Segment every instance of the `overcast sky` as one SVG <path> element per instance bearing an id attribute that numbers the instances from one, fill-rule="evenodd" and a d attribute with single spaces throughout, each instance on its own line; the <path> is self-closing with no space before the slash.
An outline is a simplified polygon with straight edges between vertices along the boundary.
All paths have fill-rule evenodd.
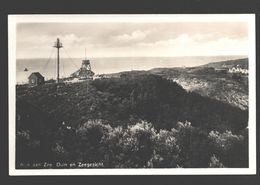
<path id="1" fill-rule="evenodd" d="M 242 22 L 224 23 L 200 23 L 176 22 L 174 23 L 21 23 L 17 25 L 17 58 L 48 58 L 54 49 L 52 46 L 58 36 L 70 57 L 77 58 L 84 58 L 86 47 L 87 57 L 116 57 L 139 56 L 194 56 L 239 55 L 248 55 L 248 33 L 247 24 Z M 66 52 L 61 55 L 67 57 Z"/>

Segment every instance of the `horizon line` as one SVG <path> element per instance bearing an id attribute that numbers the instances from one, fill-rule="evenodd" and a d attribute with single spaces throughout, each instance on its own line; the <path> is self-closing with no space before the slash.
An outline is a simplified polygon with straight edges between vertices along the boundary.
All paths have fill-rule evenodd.
<path id="1" fill-rule="evenodd" d="M 195 55 L 193 56 L 104 56 L 100 57 L 102 56 L 92 57 L 88 57 L 88 59 L 101 58 L 173 58 L 190 57 L 231 57 L 229 56 L 239 57 L 248 58 L 248 55 Z M 31 58 L 16 58 L 16 60 L 20 60 L 33 59 L 45 59 L 49 57 L 33 57 Z M 84 57 L 61 57 L 65 59 L 74 58 L 75 60 L 75 58 L 79 59 L 86 58 Z"/>

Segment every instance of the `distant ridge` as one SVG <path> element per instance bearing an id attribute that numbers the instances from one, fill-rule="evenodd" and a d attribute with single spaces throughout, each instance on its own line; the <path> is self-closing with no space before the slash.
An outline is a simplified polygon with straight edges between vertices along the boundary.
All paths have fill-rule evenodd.
<path id="1" fill-rule="evenodd" d="M 207 67 L 211 67 L 218 68 L 224 66 L 222 65 L 226 65 L 226 67 L 233 67 L 237 65 L 241 66 L 240 67 L 248 69 L 248 58 L 240 58 L 242 59 L 227 60 L 215 62 L 212 62 L 205 64 L 192 67 L 186 67 L 189 68 L 196 68 Z M 163 68 L 154 68 L 149 70 L 149 71 L 154 72 L 159 72 L 161 70 L 166 70 L 168 71 L 176 69 L 181 69 L 185 67 L 175 67 L 165 68 L 161 67 Z"/>
<path id="2" fill-rule="evenodd" d="M 201 66 L 204 67 L 223 67 L 224 64 L 227 67 L 234 67 L 235 65 L 239 65 L 240 67 L 248 69 L 248 58 L 242 58 L 240 59 L 231 60 L 216 62 L 209 63 Z"/>

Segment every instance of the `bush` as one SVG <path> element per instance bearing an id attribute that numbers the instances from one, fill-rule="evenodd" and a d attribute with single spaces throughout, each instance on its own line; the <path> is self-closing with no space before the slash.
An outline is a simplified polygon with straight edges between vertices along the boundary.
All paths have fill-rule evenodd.
<path id="1" fill-rule="evenodd" d="M 122 149 L 123 155 L 123 166 L 120 167 L 146 167 L 147 163 L 150 159 L 153 153 L 155 142 L 156 133 L 151 123 L 149 123 L 142 121 L 142 122 L 135 125 L 128 126 L 124 133 L 121 141 L 119 142 Z"/>
<path id="2" fill-rule="evenodd" d="M 247 167 L 248 165 L 248 144 L 247 140 L 244 136 L 232 134 L 232 132 L 227 130 L 226 132 L 220 133 L 217 131 L 211 131 L 208 136 L 210 140 L 213 147 L 214 152 L 218 155 L 225 166 L 230 167 Z"/>
<path id="3" fill-rule="evenodd" d="M 192 126 L 191 123 L 186 121 L 185 123 L 179 122 L 178 122 L 176 131 L 176 135 L 177 143 L 180 148 L 180 152 L 179 159 L 180 163 L 178 164 L 182 167 L 188 168 L 193 167 L 191 168 L 202 167 L 208 167 L 209 162 L 211 154 L 211 152 L 209 149 L 209 144 L 207 136 L 207 134 L 199 129 Z"/>
<path id="4" fill-rule="evenodd" d="M 76 129 L 76 133 L 77 141 L 76 145 L 78 155 L 78 159 L 81 161 L 90 162 L 99 162 L 104 161 L 104 157 L 106 153 L 104 142 L 107 139 L 108 135 L 112 130 L 111 126 L 107 124 L 107 125 L 102 124 L 102 120 L 89 120 L 89 121 L 83 124 Z"/>
<path id="5" fill-rule="evenodd" d="M 174 168 L 178 166 L 178 162 L 179 154 L 180 150 L 178 145 L 177 144 L 177 140 L 175 136 L 176 134 L 174 129 L 171 130 L 173 131 L 162 130 L 156 135 L 155 142 L 154 151 L 152 156 L 148 163 L 148 167 L 158 167 L 165 168 L 169 167 Z"/>
<path id="6" fill-rule="evenodd" d="M 214 154 L 210 159 L 209 167 L 212 168 L 224 168 L 225 167 Z"/>

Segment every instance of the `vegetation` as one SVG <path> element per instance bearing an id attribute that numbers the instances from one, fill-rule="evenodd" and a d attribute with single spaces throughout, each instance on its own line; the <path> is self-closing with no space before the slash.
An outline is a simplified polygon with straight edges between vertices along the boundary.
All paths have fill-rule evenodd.
<path id="1" fill-rule="evenodd" d="M 216 100 L 192 92 L 188 92 L 175 82 L 153 75 L 126 74 L 118 78 L 96 79 L 97 80 L 70 84 L 47 84 L 35 87 L 17 86 L 17 151 L 17 168 L 27 168 L 20 163 L 35 162 L 42 163 L 46 162 L 53 163 L 59 162 L 70 163 L 76 162 L 89 163 L 102 163 L 101 167 L 124 168 L 146 168 L 169 167 L 173 168 L 182 167 L 248 167 L 247 130 L 248 112 Z"/>
<path id="2" fill-rule="evenodd" d="M 149 71 L 149 73 L 159 75 L 164 78 L 173 80 L 179 84 L 188 91 L 195 92 L 203 96 L 209 97 L 229 104 L 244 110 L 248 110 L 248 74 L 234 73 L 227 72 L 229 69 L 236 68 L 239 66 L 239 68 L 246 70 L 248 69 L 248 58 L 241 59 L 219 62 L 211 63 L 201 66 L 182 68 L 156 68 Z M 219 72 L 214 69 L 224 69 L 224 72 Z"/>

